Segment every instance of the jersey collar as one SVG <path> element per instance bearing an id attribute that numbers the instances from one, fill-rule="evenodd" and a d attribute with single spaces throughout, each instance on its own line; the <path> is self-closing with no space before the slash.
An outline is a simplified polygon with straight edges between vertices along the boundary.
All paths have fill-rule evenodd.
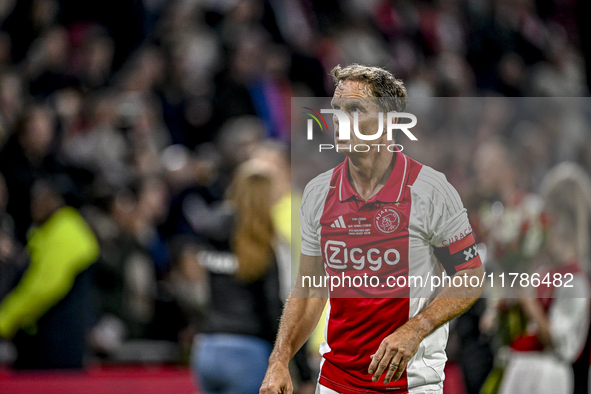
<path id="1" fill-rule="evenodd" d="M 388 180 L 381 190 L 367 202 L 372 202 L 377 201 L 391 203 L 400 202 L 404 197 L 404 188 L 408 182 L 409 158 L 399 151 L 396 151 L 393 160 L 395 160 L 393 168 Z M 348 164 L 349 158 L 347 157 L 343 163 L 340 175 L 339 186 L 339 198 L 341 202 L 345 201 L 353 197 L 361 201 L 364 201 L 353 188 L 348 177 L 349 168 Z"/>

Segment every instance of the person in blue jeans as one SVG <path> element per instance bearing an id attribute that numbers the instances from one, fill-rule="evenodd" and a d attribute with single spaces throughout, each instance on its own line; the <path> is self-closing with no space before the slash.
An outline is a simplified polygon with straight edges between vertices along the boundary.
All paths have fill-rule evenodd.
<path id="1" fill-rule="evenodd" d="M 251 335 L 231 334 L 205 334 L 195 342 L 196 349 L 192 362 L 199 373 L 201 386 L 205 393 L 257 393 L 265 374 L 268 361 L 272 348 L 268 341 Z"/>
<path id="2" fill-rule="evenodd" d="M 224 204 L 215 210 L 202 206 L 191 213 L 195 231 L 211 241 L 209 247 L 198 252 L 198 261 L 208 272 L 210 298 L 202 331 L 195 337 L 191 358 L 193 370 L 202 389 L 207 394 L 257 394 L 263 380 L 277 330 L 283 305 L 280 294 L 281 278 L 280 269 L 291 269 L 279 259 L 280 242 L 273 225 L 271 209 L 278 198 L 271 173 L 253 162 L 247 162 L 237 169 Z M 298 368 L 303 381 L 311 379 L 305 360 Z"/>

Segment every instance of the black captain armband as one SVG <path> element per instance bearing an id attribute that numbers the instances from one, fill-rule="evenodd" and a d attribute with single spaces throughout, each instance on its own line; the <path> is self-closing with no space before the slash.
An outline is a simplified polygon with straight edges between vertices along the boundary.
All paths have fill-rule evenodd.
<path id="1" fill-rule="evenodd" d="M 434 254 L 443 266 L 447 273 L 452 276 L 457 272 L 465 269 L 476 268 L 482 264 L 473 234 L 471 234 L 447 246 L 434 248 Z"/>

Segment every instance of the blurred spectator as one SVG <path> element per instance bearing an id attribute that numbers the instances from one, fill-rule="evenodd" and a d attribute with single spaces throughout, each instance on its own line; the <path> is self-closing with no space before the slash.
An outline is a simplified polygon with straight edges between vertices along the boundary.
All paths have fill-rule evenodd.
<path id="1" fill-rule="evenodd" d="M 21 76 L 15 72 L 6 71 L 0 74 L 0 145 L 2 145 L 8 138 L 16 126 L 20 115 L 24 106 L 24 95 Z"/>
<path id="2" fill-rule="evenodd" d="M 172 240 L 170 247 L 171 251 L 171 270 L 163 282 L 163 290 L 177 302 L 182 311 L 186 321 L 176 327 L 177 329 L 178 340 L 186 353 L 189 353 L 195 334 L 203 329 L 204 317 L 207 312 L 210 294 L 208 272 L 199 262 L 198 255 L 201 246 L 190 236 L 178 236 Z M 166 321 L 166 326 L 170 326 L 170 318 Z"/>
<path id="3" fill-rule="evenodd" d="M 249 161 L 238 168 L 234 179 L 229 189 L 227 201 L 233 210 L 230 231 L 227 224 L 221 223 L 222 227 L 214 231 L 227 233 L 226 246 L 215 250 L 207 250 L 199 253 L 199 261 L 208 270 L 210 278 L 211 301 L 202 335 L 196 336 L 193 364 L 205 392 L 225 392 L 234 391 L 248 393 L 257 391 L 264 377 L 282 306 L 280 288 L 282 264 L 278 262 L 279 256 L 274 248 L 275 232 L 271 216 L 271 208 L 274 201 L 272 178 L 257 162 Z"/>
<path id="4" fill-rule="evenodd" d="M 19 63 L 26 57 L 30 45 L 38 36 L 54 22 L 58 9 L 57 1 L 47 0 L 36 1 L 30 0 L 24 1 L 10 1 L 3 3 L 3 14 L 1 19 L 2 27 L 9 35 L 11 40 L 12 58 L 12 62 Z"/>
<path id="5" fill-rule="evenodd" d="M 591 180 L 575 166 L 564 163 L 549 172 L 544 185 L 546 208 L 554 224 L 550 227 L 547 243 L 548 266 L 539 273 L 542 279 L 548 273 L 551 283 L 537 287 L 537 298 L 532 294 L 527 294 L 528 298 L 522 298 L 518 301 L 528 320 L 527 331 L 512 341 L 508 364 L 500 390 L 501 394 L 520 392 L 553 393 L 571 394 L 574 389 L 574 377 L 571 365 L 580 357 L 588 339 L 590 320 L 591 287 L 587 274 L 581 267 L 581 253 L 579 240 L 588 235 L 591 189 Z M 573 285 L 569 287 L 557 285 L 555 274 L 565 276 L 571 274 Z M 584 234 L 577 234 L 582 228 L 586 229 Z M 584 214 L 584 218 L 577 218 L 577 214 Z"/>
<path id="6" fill-rule="evenodd" d="M 528 192 L 521 187 L 518 168 L 520 167 L 518 153 L 500 140 L 492 140 L 481 145 L 475 155 L 474 165 L 478 187 L 477 191 L 481 200 L 478 213 L 473 224 L 480 238 L 486 242 L 489 259 L 498 269 L 521 272 L 529 267 L 529 263 L 539 250 L 543 240 L 542 203 L 539 196 Z"/>
<path id="7" fill-rule="evenodd" d="M 111 78 L 113 57 L 114 55 L 114 44 L 112 39 L 100 28 L 94 26 L 80 32 L 84 37 L 81 46 L 79 64 L 75 73 L 81 85 L 86 91 L 90 91 L 105 87 Z"/>
<path id="8" fill-rule="evenodd" d="M 519 175 L 520 159 L 515 148 L 509 146 L 505 140 L 498 138 L 483 142 L 474 154 L 475 186 L 466 200 L 466 207 L 474 213 L 471 221 L 477 241 L 482 241 L 479 251 L 490 272 L 529 272 L 531 261 L 540 250 L 543 239 L 542 203 L 540 197 L 532 193 L 527 193 L 523 187 Z M 496 369 L 487 377 L 493 367 L 493 355 L 490 341 L 494 332 L 497 349 L 510 343 L 521 333 L 522 326 L 514 324 L 522 314 L 519 306 L 514 304 L 510 298 L 515 297 L 509 290 L 492 288 L 488 292 L 489 299 L 480 299 L 468 313 L 460 317 L 456 323 L 461 335 L 458 339 L 461 346 L 458 356 L 458 361 L 462 367 L 467 390 L 470 394 L 479 392 L 482 385 L 486 382 L 487 388 L 498 384 L 499 376 Z"/>
<path id="9" fill-rule="evenodd" d="M 131 150 L 130 144 L 121 131 L 117 129 L 119 118 L 117 110 L 118 96 L 111 92 L 101 92 L 97 97 L 93 97 L 90 117 L 86 132 L 70 135 L 64 141 L 64 157 L 71 163 L 88 168 L 95 172 L 99 178 L 111 185 L 121 187 L 127 184 L 132 176 L 132 169 L 126 164 Z"/>
<path id="10" fill-rule="evenodd" d="M 168 235 L 185 234 L 195 234 L 199 239 L 213 242 L 224 240 L 227 236 L 225 232 L 216 233 L 209 230 L 213 227 L 217 228 L 221 219 L 226 216 L 223 210 L 217 210 L 213 206 L 221 200 L 235 170 L 240 164 L 248 160 L 264 136 L 264 128 L 259 118 L 252 116 L 234 117 L 224 124 L 218 134 L 215 144 L 203 144 L 196 156 L 180 146 L 172 146 L 163 153 L 164 167 L 176 171 L 169 171 L 169 180 L 176 184 L 177 189 L 171 205 L 170 212 L 165 228 Z"/>
<path id="11" fill-rule="evenodd" d="M 33 186 L 31 196 L 31 216 L 38 227 L 33 229 L 29 237 L 27 248 L 30 258 L 30 265 L 16 287 L 0 304 L 0 336 L 14 340 L 18 354 L 14 367 L 23 369 L 46 368 L 81 368 L 85 351 L 85 335 L 90 322 L 90 278 L 88 268 L 98 258 L 99 246 L 93 233 L 80 215 L 74 208 L 66 206 L 60 190 L 59 183 L 46 180 L 37 180 Z"/>
<path id="12" fill-rule="evenodd" d="M 172 248 L 172 266 L 167 281 L 170 286 L 171 290 L 191 319 L 193 324 L 198 327 L 201 325 L 202 316 L 209 299 L 208 274 L 204 267 L 199 263 L 198 256 L 200 249 L 199 245 L 191 237 L 180 237 L 175 239 Z"/>
<path id="13" fill-rule="evenodd" d="M 286 145 L 279 142 L 265 141 L 253 150 L 250 161 L 263 168 L 272 176 L 273 184 L 272 194 L 275 202 L 271 209 L 271 216 L 278 238 L 277 247 L 281 246 L 280 242 L 288 247 L 280 249 L 289 256 L 280 261 L 291 262 L 290 266 L 283 268 L 282 273 L 289 275 L 283 281 L 283 286 L 281 290 L 282 299 L 286 300 L 299 266 L 299 258 L 301 246 L 299 234 L 292 235 L 292 229 L 299 229 L 299 215 L 293 215 L 293 209 L 300 206 L 302 197 L 301 191 L 291 187 L 290 153 Z"/>
<path id="14" fill-rule="evenodd" d="M 64 164 L 59 159 L 55 151 L 56 146 L 55 127 L 55 115 L 50 108 L 42 104 L 38 104 L 28 107 L 24 115 L 19 121 L 15 132 L 8 140 L 0 152 L 0 170 L 5 176 L 10 198 L 7 207 L 7 212 L 11 214 L 15 221 L 17 238 L 24 242 L 26 238 L 26 232 L 31 224 L 30 201 L 30 188 L 36 179 L 49 176 L 62 178 L 62 182 L 68 183 L 68 191 L 70 196 L 81 197 L 82 190 L 92 179 L 92 175 L 87 172 Z"/>
<path id="15" fill-rule="evenodd" d="M 258 90 L 263 73 L 265 54 L 265 48 L 268 38 L 261 30 L 254 30 L 240 37 L 232 48 L 228 61 L 227 69 L 217 76 L 215 93 L 212 100 L 213 106 L 213 122 L 219 127 L 224 121 L 234 117 L 249 115 L 257 115 L 257 110 L 254 95 L 259 94 Z"/>
<path id="16" fill-rule="evenodd" d="M 147 100 L 135 102 L 131 100 L 128 102 L 123 102 L 120 106 L 129 106 L 128 110 L 134 109 L 132 114 L 127 114 L 129 125 L 124 127 L 127 129 L 127 138 L 130 140 L 132 147 L 131 157 L 132 165 L 140 177 L 157 177 L 161 175 L 164 170 L 160 159 L 160 155 L 164 148 L 170 144 L 169 134 L 159 116 L 160 111 L 157 107 L 157 103 L 153 101 L 149 103 Z"/>
<path id="17" fill-rule="evenodd" d="M 11 60 L 11 43 L 10 36 L 3 32 L 0 32 L 0 70 L 4 70 L 5 68 L 10 66 Z M 10 2 L 4 2 L 5 5 Z"/>
<path id="18" fill-rule="evenodd" d="M 113 69 L 118 70 L 126 60 L 132 51 L 138 47 L 149 32 L 144 29 L 144 3 L 130 0 L 90 0 L 82 4 L 73 0 L 60 0 L 58 17 L 59 23 L 70 28 L 74 27 L 79 23 L 95 23 L 105 28 L 115 44 L 113 58 Z"/>
<path id="19" fill-rule="evenodd" d="M 4 178 L 0 172 L 0 300 L 14 288 L 25 269 L 28 261 L 21 244 L 15 238 L 15 230 L 13 218 L 5 211 L 8 199 L 8 192 Z"/>
<path id="20" fill-rule="evenodd" d="M 158 227 L 164 222 L 168 214 L 168 197 L 167 186 L 161 178 L 154 177 L 152 178 L 145 178 L 139 187 L 137 199 L 137 208 L 134 214 L 141 222 L 137 225 L 137 229 L 136 237 L 140 242 L 149 252 L 157 274 L 160 277 L 170 269 L 170 259 L 169 252 L 164 239 Z"/>
<path id="21" fill-rule="evenodd" d="M 283 276 L 280 280 L 280 296 L 283 301 L 287 300 L 298 271 L 301 246 L 301 239 L 298 232 L 292 235 L 292 229 L 296 230 L 300 228 L 299 214 L 295 213 L 301 205 L 302 195 L 300 190 L 292 186 L 291 181 L 290 151 L 286 145 L 278 141 L 263 141 L 253 151 L 249 162 L 261 169 L 267 171 L 272 180 L 272 194 L 274 203 L 271 208 L 271 218 L 276 234 L 274 246 L 277 257 L 277 264 L 281 265 L 278 273 Z M 309 357 L 315 361 L 318 354 L 316 346 L 311 352 L 309 342 L 298 351 L 294 357 L 294 362 L 298 372 L 299 384 L 298 392 L 302 394 L 307 392 L 312 393 L 315 389 L 309 369 Z M 322 319 L 315 331 L 316 335 L 324 336 L 324 325 Z"/>
<path id="22" fill-rule="evenodd" d="M 560 31 L 549 45 L 547 50 L 548 52 L 547 61 L 543 61 L 535 65 L 532 70 L 530 96 L 537 96 L 574 97 L 588 95 L 589 91 L 585 85 L 585 80 L 583 62 L 580 56 L 564 36 L 564 32 Z"/>
<path id="23" fill-rule="evenodd" d="M 571 260 L 575 261 L 582 274 L 590 275 L 590 251 L 589 247 L 591 215 L 591 179 L 588 174 L 584 172 L 582 168 L 572 163 L 567 162 L 559 165 L 552 169 L 545 178 L 541 189 L 546 205 L 546 209 L 552 216 L 560 218 L 564 215 L 573 220 L 569 223 L 573 235 L 566 243 L 573 249 L 565 250 L 559 243 L 549 244 L 549 257 L 553 259 L 561 259 L 566 262 L 566 254 L 570 253 Z M 589 375 L 589 365 L 591 358 L 591 324 L 588 324 L 589 329 L 583 349 L 578 355 L 573 365 L 574 373 L 574 394 L 588 393 Z M 579 331 L 577 335 L 581 339 L 585 335 Z M 554 250 L 557 246 L 560 250 Z M 584 313 L 580 318 L 584 318 Z"/>
<path id="24" fill-rule="evenodd" d="M 155 228 L 151 227 L 162 210 L 161 190 L 155 190 L 156 194 L 152 194 L 152 186 L 140 184 L 134 188 L 122 188 L 113 195 L 105 197 L 106 214 L 95 209 L 91 223 L 96 230 L 103 253 L 96 267 L 96 281 L 99 292 L 99 322 L 93 333 L 93 341 L 96 351 L 102 355 L 114 355 L 126 339 L 144 339 L 149 337 L 150 325 L 154 318 L 154 311 L 157 294 L 156 268 L 150 252 L 151 241 L 158 238 Z M 116 339 L 104 333 L 112 331 L 117 332 Z"/>
<path id="25" fill-rule="evenodd" d="M 81 132 L 81 130 L 84 124 L 83 115 L 84 100 L 82 92 L 78 89 L 74 88 L 65 88 L 55 92 L 50 96 L 50 100 L 55 110 L 58 123 L 58 134 L 60 138 L 63 146 L 63 141 L 67 141 L 74 136 Z"/>
<path id="26" fill-rule="evenodd" d="M 69 39 L 67 31 L 63 27 L 57 26 L 45 33 L 33 43 L 30 49 L 31 52 L 27 59 L 28 61 L 27 73 L 30 80 L 30 93 L 40 98 L 46 98 L 52 93 L 57 90 L 76 85 L 77 82 L 68 69 L 68 60 L 70 59 L 69 46 Z"/>
<path id="27" fill-rule="evenodd" d="M 487 299 L 479 299 L 468 311 L 455 319 L 452 327 L 455 333 L 450 333 L 450 337 L 446 351 L 451 361 L 459 364 L 462 370 L 465 388 L 467 394 L 479 394 L 482 386 L 486 380 L 493 367 L 494 355 L 490 342 L 490 334 L 481 332 L 480 327 L 480 321 L 487 307 Z"/>
<path id="28" fill-rule="evenodd" d="M 220 174 L 221 181 L 225 188 L 230 183 L 230 179 L 233 175 L 235 169 L 241 164 L 251 157 L 253 152 L 264 138 L 264 127 L 260 119 L 255 116 L 243 116 L 233 118 L 224 123 L 220 130 L 216 142 L 216 146 L 221 155 Z"/>

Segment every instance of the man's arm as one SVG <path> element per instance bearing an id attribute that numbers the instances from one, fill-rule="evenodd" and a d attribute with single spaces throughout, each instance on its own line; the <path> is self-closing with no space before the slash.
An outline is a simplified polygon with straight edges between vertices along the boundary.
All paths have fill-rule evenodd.
<path id="1" fill-rule="evenodd" d="M 303 345 L 316 327 L 327 301 L 327 293 L 326 288 L 309 289 L 304 287 L 303 278 L 307 276 L 320 278 L 324 277 L 323 261 L 321 256 L 307 256 L 302 254 L 297 281 L 287 302 L 282 316 L 279 330 L 274 349 L 270 357 L 268 369 L 260 390 L 260 394 L 275 394 L 279 393 L 288 394 L 292 393 L 293 388 L 288 366 L 290 360 Z"/>
<path id="2" fill-rule="evenodd" d="M 428 167 L 423 167 L 411 189 L 413 196 L 413 208 L 422 220 L 422 229 L 428 241 L 433 247 L 433 253 L 449 276 L 462 278 L 462 283 L 467 287 L 454 287 L 453 279 L 427 307 L 383 340 L 373 357 L 368 369 L 375 382 L 387 370 L 383 383 L 387 384 L 393 379 L 398 380 L 406 368 L 407 364 L 417 351 L 422 340 L 439 326 L 459 315 L 471 306 L 483 292 L 482 278 L 484 273 L 476 242 L 473 236 L 466 211 L 459 195 L 443 174 Z M 477 276 L 479 286 L 474 287 L 469 286 L 472 276 Z"/>
<path id="3" fill-rule="evenodd" d="M 386 385 L 392 380 L 396 381 L 400 378 L 408 363 L 417 351 L 422 340 L 439 326 L 463 313 L 479 298 L 483 291 L 483 283 L 478 287 L 454 287 L 450 282 L 426 308 L 382 341 L 369 366 L 368 373 L 373 375 L 373 381 L 377 381 L 382 374 L 387 371 L 384 381 Z M 459 271 L 453 276 L 462 276 L 467 275 L 467 281 L 462 281 L 469 284 L 471 276 L 478 276 L 479 282 L 485 271 L 481 264 L 479 267 Z M 392 363 L 396 367 L 390 367 Z"/>

